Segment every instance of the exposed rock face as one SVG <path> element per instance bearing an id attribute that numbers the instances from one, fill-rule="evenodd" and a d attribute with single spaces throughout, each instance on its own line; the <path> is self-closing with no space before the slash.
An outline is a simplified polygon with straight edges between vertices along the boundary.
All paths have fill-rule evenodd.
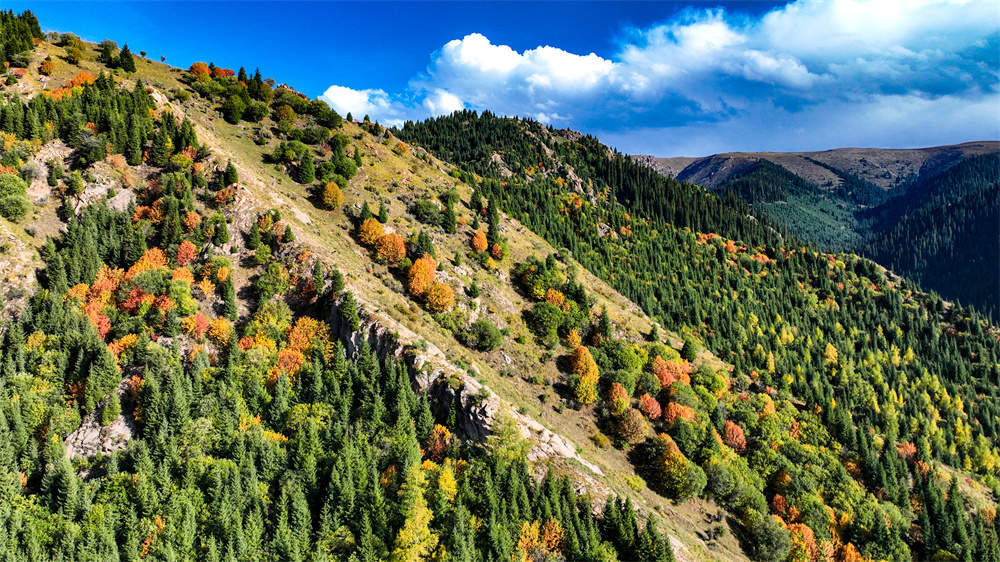
<path id="1" fill-rule="evenodd" d="M 136 430 L 133 416 L 134 406 L 128 387 L 128 376 L 119 383 L 117 391 L 122 407 L 122 414 L 108 426 L 102 426 L 100 420 L 103 404 L 87 415 L 78 429 L 68 435 L 65 441 L 66 445 L 66 454 L 71 460 L 77 455 L 92 458 L 99 452 L 106 456 L 118 450 L 124 449 L 129 441 L 134 437 Z"/>
<path id="2" fill-rule="evenodd" d="M 523 436 L 532 441 L 534 445 L 528 454 L 529 461 L 550 457 L 562 457 L 576 460 L 598 475 L 604 475 L 600 468 L 579 457 L 572 442 L 546 428 L 531 417 L 521 414 L 494 394 L 480 382 L 448 361 L 444 353 L 435 345 L 424 340 L 397 322 L 381 314 L 367 313 L 363 302 L 358 299 L 361 324 L 359 331 L 352 331 L 349 325 L 341 319 L 337 304 L 332 308 L 328 320 L 334 334 L 340 336 L 350 357 L 356 355 L 365 340 L 381 360 L 390 357 L 404 360 L 418 389 L 430 393 L 445 410 L 455 409 L 458 431 L 470 438 L 483 442 L 492 434 L 493 423 L 501 413 L 507 411 L 514 417 Z"/>

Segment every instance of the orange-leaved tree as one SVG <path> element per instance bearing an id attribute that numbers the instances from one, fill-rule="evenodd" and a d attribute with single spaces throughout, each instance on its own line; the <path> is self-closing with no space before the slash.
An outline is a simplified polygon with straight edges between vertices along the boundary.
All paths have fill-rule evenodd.
<path id="1" fill-rule="evenodd" d="M 358 233 L 360 241 L 367 245 L 373 245 L 381 238 L 384 233 L 382 225 L 376 218 L 368 218 L 360 225 Z"/>
<path id="2" fill-rule="evenodd" d="M 183 221 L 185 229 L 188 233 L 192 232 L 201 224 L 202 220 L 201 216 L 197 212 L 193 211 L 189 211 L 185 216 L 184 221 Z"/>
<path id="3" fill-rule="evenodd" d="M 408 289 L 411 295 L 416 296 L 422 296 L 432 282 L 433 283 L 436 276 L 436 271 L 437 263 L 430 255 L 426 254 L 415 261 L 408 271 Z"/>
<path id="4" fill-rule="evenodd" d="M 376 256 L 378 260 L 391 266 L 396 266 L 406 255 L 406 250 L 405 243 L 401 237 L 394 233 L 385 233 L 376 241 Z"/>
<path id="5" fill-rule="evenodd" d="M 193 260 L 197 255 L 198 251 L 196 246 L 191 242 L 185 239 L 179 246 L 177 251 L 176 260 L 177 265 L 182 267 L 185 266 Z"/>
<path id="6" fill-rule="evenodd" d="M 649 394 L 647 393 L 640 398 L 640 409 L 647 417 L 654 420 L 660 417 L 662 412 L 661 406 L 657 400 Z"/>
<path id="7" fill-rule="evenodd" d="M 486 250 L 488 246 L 487 238 L 483 231 L 477 231 L 473 237 L 471 241 L 472 248 L 477 252 L 482 252 Z"/>
<path id="8" fill-rule="evenodd" d="M 201 75 L 210 75 L 210 72 L 206 63 L 202 62 L 194 62 L 189 68 L 189 73 L 196 76 Z"/>
<path id="9" fill-rule="evenodd" d="M 745 432 L 739 425 L 729 420 L 725 420 L 724 434 L 724 440 L 726 444 L 732 448 L 738 453 L 743 453 L 746 446 Z"/>

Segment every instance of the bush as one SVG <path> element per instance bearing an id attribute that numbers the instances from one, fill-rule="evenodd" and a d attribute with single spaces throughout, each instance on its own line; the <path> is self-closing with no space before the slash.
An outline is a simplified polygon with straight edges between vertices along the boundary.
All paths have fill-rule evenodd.
<path id="1" fill-rule="evenodd" d="M 25 182 L 18 176 L 10 174 L 0 174 L 0 216 L 1 216 L 13 222 L 20 222 L 28 212 L 30 204 L 26 194 L 27 186 Z"/>
<path id="2" fill-rule="evenodd" d="M 416 202 L 410 207 L 409 211 L 419 222 L 433 226 L 437 226 L 441 224 L 441 214 L 440 210 L 435 202 L 428 200 L 422 200 Z"/>
<path id="3" fill-rule="evenodd" d="M 468 332 L 466 340 L 466 345 L 480 351 L 489 352 L 501 346 L 503 342 L 503 336 L 500 330 L 490 320 L 481 318 L 472 324 Z"/>

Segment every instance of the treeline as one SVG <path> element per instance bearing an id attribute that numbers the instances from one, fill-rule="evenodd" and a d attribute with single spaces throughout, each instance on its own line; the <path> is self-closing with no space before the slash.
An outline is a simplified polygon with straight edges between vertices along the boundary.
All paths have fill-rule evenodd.
<path id="1" fill-rule="evenodd" d="M 408 121 L 402 129 L 393 131 L 402 140 L 423 146 L 442 159 L 460 165 L 464 171 L 501 182 L 506 175 L 493 158 L 494 152 L 513 175 L 501 191 L 503 197 L 519 201 L 520 208 L 510 211 L 516 217 L 548 199 L 551 192 L 562 192 L 574 176 L 582 181 L 590 195 L 607 206 L 604 218 L 615 228 L 621 227 L 624 210 L 651 220 L 693 230 L 718 232 L 756 244 L 773 243 L 780 239 L 777 226 L 766 219 L 752 219 L 748 208 L 733 198 L 725 202 L 694 185 L 662 177 L 650 168 L 636 164 L 627 157 L 616 152 L 609 157 L 607 149 L 591 136 L 584 136 L 572 142 L 557 141 L 538 122 L 497 117 L 487 111 L 480 115 L 473 111 L 463 110 L 453 114 L 416 123 Z"/>

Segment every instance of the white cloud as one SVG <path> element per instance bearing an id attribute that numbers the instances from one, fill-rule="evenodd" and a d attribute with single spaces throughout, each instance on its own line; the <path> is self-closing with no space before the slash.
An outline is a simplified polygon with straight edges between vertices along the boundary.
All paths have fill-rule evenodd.
<path id="1" fill-rule="evenodd" d="M 389 94 L 381 90 L 354 90 L 333 85 L 322 97 L 340 112 L 368 113 L 385 124 L 449 113 L 462 108 L 487 109 L 500 114 L 530 116 L 548 123 L 608 134 L 623 150 L 636 151 L 655 136 L 664 156 L 677 153 L 668 146 L 728 150 L 828 148 L 878 138 L 886 146 L 914 146 L 920 138 L 932 143 L 936 133 L 955 141 L 997 137 L 1000 72 L 1000 32 L 996 25 L 996 6 L 990 2 L 886 1 L 850 0 L 839 1 L 799 0 L 756 18 L 729 14 L 723 10 L 688 10 L 669 22 L 630 31 L 612 59 L 545 46 L 520 52 L 475 33 L 450 41 L 432 55 L 428 67 L 412 79 L 406 92 Z"/>
<path id="2" fill-rule="evenodd" d="M 360 118 L 363 114 L 374 115 L 393 111 L 393 105 L 387 93 L 380 89 L 355 90 L 342 86 L 332 85 L 319 97 L 340 114 L 354 113 Z"/>

